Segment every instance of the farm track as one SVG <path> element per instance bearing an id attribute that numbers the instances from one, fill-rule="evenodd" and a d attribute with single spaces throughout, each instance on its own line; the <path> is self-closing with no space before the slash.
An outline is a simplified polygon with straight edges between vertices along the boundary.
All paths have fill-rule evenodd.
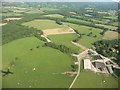
<path id="1" fill-rule="evenodd" d="M 81 51 L 84 51 L 88 49 L 89 48 L 87 48 L 84 46 L 78 43 L 72 42 L 71 40 L 72 44 L 73 44 L 79 47 L 80 47 Z"/>
<path id="2" fill-rule="evenodd" d="M 72 90 L 71 89 L 73 86 L 78 77 L 80 73 L 80 60 L 78 55 L 75 56 L 77 56 L 78 64 L 78 69 L 77 74 L 70 86 L 68 90 Z"/>
<path id="3" fill-rule="evenodd" d="M 75 82 L 80 74 L 80 60 L 84 57 L 88 50 L 87 48 L 86 50 L 85 50 L 77 55 L 75 54 L 72 55 L 75 56 L 76 56 L 78 61 L 78 69 L 77 74 L 70 86 L 68 90 L 72 90 L 71 89 L 73 86 Z"/>

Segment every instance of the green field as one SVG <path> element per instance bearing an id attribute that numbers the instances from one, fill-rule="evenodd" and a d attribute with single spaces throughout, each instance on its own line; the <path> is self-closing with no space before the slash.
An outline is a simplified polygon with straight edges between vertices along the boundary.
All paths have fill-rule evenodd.
<path id="1" fill-rule="evenodd" d="M 102 30 L 98 29 L 85 26 L 81 25 L 80 26 L 75 24 L 67 23 L 63 23 L 66 25 L 68 25 L 74 29 L 79 31 L 81 34 L 85 34 L 86 35 L 82 35 L 82 39 L 81 37 L 79 41 L 80 44 L 85 46 L 89 48 L 93 45 L 91 44 L 97 41 L 102 39 L 102 35 L 100 35 L 100 32 L 102 32 Z M 91 31 L 92 33 L 92 35 L 91 36 L 87 36 L 87 33 L 88 35 Z M 95 35 L 98 37 L 93 37 Z"/>
<path id="2" fill-rule="evenodd" d="M 113 30 L 116 30 L 118 27 L 106 25 L 100 24 L 95 24 L 98 26 L 104 26 L 102 27 L 106 28 Z"/>
<path id="3" fill-rule="evenodd" d="M 21 24 L 23 25 L 36 28 L 40 30 L 48 29 L 61 28 L 69 28 L 67 27 L 62 25 L 58 25 L 55 21 L 49 20 L 35 20 Z"/>
<path id="4" fill-rule="evenodd" d="M 11 87 L 18 88 L 22 88 L 20 87 L 29 88 L 59 88 L 57 87 L 65 88 L 69 87 L 73 79 L 73 77 L 71 77 L 61 74 L 62 73 L 67 71 L 71 71 L 71 64 L 73 63 L 72 58 L 65 54 L 55 49 L 54 49 L 47 47 L 42 47 L 43 43 L 43 42 L 34 37 L 27 37 L 29 38 L 25 38 L 13 41 L 13 42 L 3 45 L 3 68 L 8 68 L 8 66 L 13 73 L 14 74 L 8 74 L 8 75 L 3 77 L 3 88 L 7 87 L 8 88 L 13 88 Z M 41 47 L 37 48 L 35 47 L 39 45 Z M 33 71 L 33 69 L 34 68 L 37 70 Z M 32 50 L 29 49 L 33 48 L 32 49 Z M 17 58 L 17 59 L 14 58 L 18 57 Z M 14 81 L 14 82 L 11 81 L 15 80 Z"/>
<path id="5" fill-rule="evenodd" d="M 0 16 L 22 16 L 22 14 L 18 13 L 3 13 L 1 14 L 0 12 Z"/>
<path id="6" fill-rule="evenodd" d="M 118 81 L 116 80 L 115 79 L 113 76 L 109 75 L 109 76 L 98 73 L 96 73 L 89 71 L 81 71 L 79 76 L 77 80 L 73 86 L 73 88 L 118 88 Z"/>
<path id="7" fill-rule="evenodd" d="M 28 11 L 25 13 L 32 14 L 37 13 L 41 14 L 44 13 L 42 10 L 34 9 L 32 9 Z"/>
<path id="8" fill-rule="evenodd" d="M 72 21 L 85 23 L 91 24 L 89 23 L 92 23 L 84 20 L 72 18 L 67 18 L 67 20 Z"/>
<path id="9" fill-rule="evenodd" d="M 112 19 L 116 19 L 117 21 L 118 17 L 117 15 L 115 16 L 105 16 L 104 18 Z"/>
<path id="10" fill-rule="evenodd" d="M 65 16 L 58 14 L 48 14 L 50 15 L 45 15 L 43 16 L 50 17 L 59 18 L 63 18 Z"/>
<path id="11" fill-rule="evenodd" d="M 60 9 L 58 9 L 46 7 L 41 8 L 42 11 L 55 11 Z"/>
<path id="12" fill-rule="evenodd" d="M 71 43 L 72 40 L 78 37 L 76 34 L 60 34 L 58 35 L 49 35 L 48 37 L 54 42 L 58 44 L 61 44 L 71 48 L 72 49 L 78 52 L 79 50 L 79 48 Z"/>
<path id="13" fill-rule="evenodd" d="M 83 61 L 81 61 L 80 70 L 80 74 L 77 79 L 73 86 L 73 88 L 117 88 L 118 86 L 118 79 L 109 74 L 110 75 L 100 73 L 96 73 L 92 71 L 85 71 L 83 67 L 84 66 Z"/>

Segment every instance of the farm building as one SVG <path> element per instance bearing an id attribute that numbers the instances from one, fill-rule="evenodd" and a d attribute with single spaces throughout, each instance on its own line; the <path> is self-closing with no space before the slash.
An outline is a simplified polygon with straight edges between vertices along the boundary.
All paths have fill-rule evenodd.
<path id="1" fill-rule="evenodd" d="M 102 60 L 103 58 L 99 55 L 95 55 L 92 57 L 96 60 Z"/>
<path id="2" fill-rule="evenodd" d="M 109 73 L 111 73 L 112 75 L 113 71 L 111 66 L 107 66 Z"/>
<path id="3" fill-rule="evenodd" d="M 91 70 L 91 63 L 89 59 L 84 59 L 84 69 L 89 70 Z"/>
<path id="4" fill-rule="evenodd" d="M 100 69 L 102 71 L 106 68 L 105 64 L 102 62 L 95 62 L 91 63 L 93 64 L 95 68 Z"/>

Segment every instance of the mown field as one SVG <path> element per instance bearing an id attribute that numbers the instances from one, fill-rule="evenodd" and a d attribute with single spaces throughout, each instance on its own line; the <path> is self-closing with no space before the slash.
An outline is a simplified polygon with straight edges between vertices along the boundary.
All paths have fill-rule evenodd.
<path id="1" fill-rule="evenodd" d="M 3 13 L 1 14 L 0 15 L 1 16 L 8 16 L 6 17 L 11 16 L 22 16 L 22 14 L 16 13 Z"/>
<path id="2" fill-rule="evenodd" d="M 54 42 L 58 44 L 61 44 L 66 46 L 76 51 L 77 52 L 79 52 L 80 48 L 79 48 L 71 43 L 72 40 L 78 37 L 76 34 L 62 34 L 58 35 L 49 35 L 48 37 Z"/>
<path id="3" fill-rule="evenodd" d="M 47 15 L 43 15 L 46 17 L 50 17 L 59 18 L 63 18 L 65 16 L 58 14 L 51 14 Z"/>
<path id="4" fill-rule="evenodd" d="M 3 76 L 3 88 L 13 88 L 11 87 L 18 88 L 22 88 L 20 87 L 29 88 L 59 88 L 57 87 L 65 88 L 69 87 L 73 79 L 73 77 L 71 77 L 61 74 L 62 73 L 67 71 L 71 71 L 71 64 L 73 63 L 72 58 L 65 54 L 55 49 L 54 49 L 47 47 L 42 47 L 43 43 L 43 42 L 34 37 L 29 37 L 27 38 L 19 39 L 4 45 L 3 46 L 3 66 L 4 70 L 8 68 L 10 68 L 10 71 L 14 73 L 13 74 L 9 74 L 5 76 Z M 33 70 L 35 67 L 35 71 Z M 13 81 L 14 79 L 14 82 L 10 82 Z M 36 47 L 39 46 L 38 48 Z"/>
<path id="5" fill-rule="evenodd" d="M 73 86 L 73 88 L 118 88 L 118 79 L 109 74 L 110 75 L 100 73 L 96 73 L 92 71 L 85 71 L 83 67 L 84 67 L 83 61 L 81 59 L 80 64 L 80 74 L 77 79 Z"/>
<path id="6" fill-rule="evenodd" d="M 80 22 L 89 24 L 92 23 L 84 20 L 83 20 L 72 18 L 67 18 L 67 20 L 72 21 Z"/>
<path id="7" fill-rule="evenodd" d="M 96 24 L 96 25 L 105 27 L 106 28 L 113 30 L 116 30 L 118 27 L 106 25 L 100 24 Z"/>
<path id="8" fill-rule="evenodd" d="M 40 30 L 48 29 L 61 28 L 69 28 L 67 27 L 62 25 L 58 25 L 55 21 L 49 20 L 35 20 L 21 24 L 23 25 L 36 28 Z"/>
<path id="9" fill-rule="evenodd" d="M 102 39 L 102 35 L 99 33 L 103 31 L 99 29 L 98 29 L 85 26 L 81 25 L 78 25 L 69 23 L 65 23 L 63 24 L 68 25 L 74 29 L 77 30 L 82 34 L 85 34 L 81 36 L 83 37 L 81 38 L 80 38 L 78 42 L 82 45 L 83 45 L 89 48 L 91 47 L 93 43 L 97 41 Z M 91 36 L 86 36 L 90 33 L 91 33 L 92 32 Z M 96 37 L 93 36 L 97 35 L 96 36 Z"/>
<path id="10" fill-rule="evenodd" d="M 110 75 L 108 76 L 98 73 L 96 73 L 89 71 L 84 71 L 80 72 L 80 74 L 77 80 L 73 86 L 73 88 L 118 88 L 118 82 L 117 79 L 116 81 L 114 77 Z"/>

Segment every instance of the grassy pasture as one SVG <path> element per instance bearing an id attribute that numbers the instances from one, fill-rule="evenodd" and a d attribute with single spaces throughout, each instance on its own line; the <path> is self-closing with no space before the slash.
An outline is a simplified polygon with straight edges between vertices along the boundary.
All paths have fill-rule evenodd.
<path id="1" fill-rule="evenodd" d="M 1 14 L 0 12 L 0 16 L 22 16 L 22 14 L 18 13 L 3 13 Z"/>
<path id="2" fill-rule="evenodd" d="M 46 7 L 41 8 L 42 11 L 55 11 L 60 9 L 58 9 Z"/>
<path id="3" fill-rule="evenodd" d="M 6 44 L 2 46 L 3 50 L 3 69 L 7 67 L 8 67 L 10 62 L 14 61 L 15 58 L 20 56 L 25 53 L 25 55 L 28 51 L 29 53 L 29 49 L 34 48 L 38 45 L 42 45 L 43 43 L 43 42 L 34 37 L 30 37 L 30 39 L 28 36 L 28 38 L 16 40 L 11 42 L 8 44 Z"/>
<path id="4" fill-rule="evenodd" d="M 117 21 L 118 17 L 119 16 L 105 16 L 104 18 L 112 19 L 116 19 Z"/>
<path id="5" fill-rule="evenodd" d="M 113 22 L 112 25 L 114 25 L 114 26 L 118 27 L 118 22 Z"/>
<path id="6" fill-rule="evenodd" d="M 118 27 L 107 25 L 100 24 L 96 24 L 96 25 L 105 27 L 106 28 L 113 30 L 117 29 Z"/>
<path id="7" fill-rule="evenodd" d="M 71 83 L 73 79 L 73 77 L 71 77 L 61 74 L 62 73 L 67 71 L 71 71 L 71 64 L 73 63 L 72 58 L 65 54 L 55 49 L 54 49 L 47 47 L 41 47 L 41 46 L 43 43 L 43 42 L 34 37 L 27 37 L 29 38 L 25 38 L 13 41 L 13 42 L 6 44 L 3 47 L 3 68 L 8 67 L 12 60 L 14 60 L 14 66 L 11 66 L 10 69 L 14 74 L 10 74 L 6 76 L 3 77 L 3 88 L 23 88 L 21 87 L 28 88 L 60 88 L 68 88 Z M 16 57 L 18 57 L 17 61 L 13 59 Z M 39 49 L 35 47 L 39 45 L 40 45 Z M 37 70 L 33 71 L 33 69 L 34 68 Z M 32 49 L 32 50 L 29 49 L 33 48 Z M 14 79 L 14 83 L 13 81 Z"/>
<path id="8" fill-rule="evenodd" d="M 34 9 L 32 9 L 27 12 L 25 12 L 29 14 L 40 13 L 40 14 L 44 13 L 42 10 Z"/>
<path id="9" fill-rule="evenodd" d="M 100 35 L 100 32 L 102 32 L 102 30 L 98 29 L 85 26 L 81 25 L 80 26 L 75 24 L 67 23 L 65 23 L 63 24 L 68 25 L 74 29 L 79 31 L 81 34 L 85 34 L 86 35 L 82 35 L 82 39 L 81 37 L 79 41 L 80 44 L 85 46 L 89 48 L 92 46 L 92 42 L 93 43 L 101 39 L 102 39 L 102 35 Z M 92 33 L 92 35 L 91 36 L 87 36 L 87 33 L 88 35 L 91 31 Z M 93 37 L 95 35 L 98 37 Z"/>
<path id="10" fill-rule="evenodd" d="M 50 17 L 59 18 L 63 18 L 65 16 L 58 14 L 51 14 L 47 15 L 43 15 L 46 17 Z"/>
<path id="11" fill-rule="evenodd" d="M 54 42 L 58 44 L 66 45 L 66 46 L 71 48 L 72 49 L 76 51 L 79 51 L 79 48 L 71 43 L 72 40 L 78 37 L 76 34 L 61 34 L 57 35 L 49 35 L 48 37 Z"/>
<path id="12" fill-rule="evenodd" d="M 107 76 L 99 73 L 95 73 L 90 71 L 81 71 L 79 76 L 77 80 L 73 86 L 73 88 L 118 88 L 118 81 L 112 76 L 111 75 Z"/>
<path id="13" fill-rule="evenodd" d="M 88 24 L 92 22 L 90 22 L 78 19 L 72 18 L 67 18 L 67 20 L 72 21 L 80 22 L 84 23 L 88 23 Z"/>
<path id="14" fill-rule="evenodd" d="M 59 28 L 69 28 L 67 27 L 62 25 L 58 25 L 55 21 L 49 20 L 35 20 L 21 24 L 23 25 L 36 28 L 40 30 L 50 29 Z"/>

